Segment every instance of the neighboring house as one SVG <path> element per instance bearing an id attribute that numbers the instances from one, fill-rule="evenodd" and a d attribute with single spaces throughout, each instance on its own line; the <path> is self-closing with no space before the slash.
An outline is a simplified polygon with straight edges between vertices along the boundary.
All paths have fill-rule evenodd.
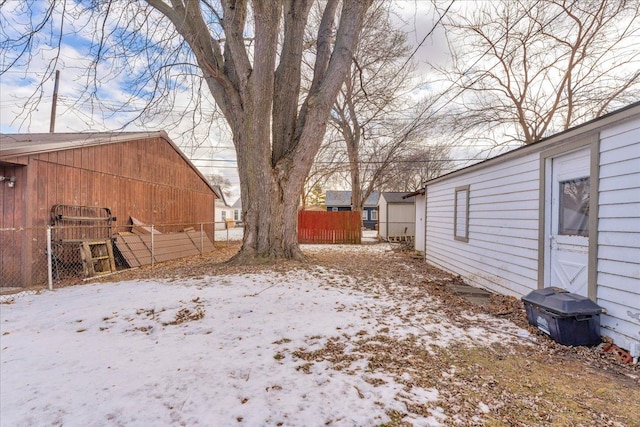
<path id="1" fill-rule="evenodd" d="M 379 237 L 384 240 L 394 241 L 401 240 L 412 240 L 415 235 L 415 221 L 416 215 L 413 198 L 404 196 L 411 194 L 406 192 L 381 192 L 378 203 L 379 221 Z"/>
<path id="2" fill-rule="evenodd" d="M 429 181 L 425 185 L 425 253 L 426 261 L 461 276 L 469 283 L 501 293 L 521 297 L 538 288 L 557 286 L 588 297 L 608 311 L 601 315 L 602 334 L 612 337 L 618 346 L 628 349 L 640 343 L 640 102 L 535 143 Z"/>
<path id="3" fill-rule="evenodd" d="M 223 192 L 220 186 L 214 185 L 213 187 L 219 197 L 216 201 L 215 206 L 215 228 L 219 230 L 227 228 L 227 224 L 234 225 L 234 209 L 228 204 L 226 200 Z"/>
<path id="4" fill-rule="evenodd" d="M 214 237 L 213 229 L 215 193 L 205 178 L 171 140 L 165 132 L 130 132 L 126 133 L 78 133 L 0 134 L 0 203 L 2 213 L 0 219 L 0 286 L 30 286 L 38 284 L 44 270 L 33 267 L 43 265 L 46 278 L 46 227 L 52 224 L 53 216 L 65 219 L 65 209 L 77 212 L 105 212 L 107 221 L 122 230 L 132 216 L 144 224 L 154 224 L 160 232 L 172 232 L 201 223 L 210 223 L 203 228 L 211 241 Z M 83 218 L 83 214 L 76 214 L 65 221 L 84 225 L 94 223 Z"/>
<path id="5" fill-rule="evenodd" d="M 238 197 L 238 198 L 232 206 L 233 212 L 233 218 L 236 223 L 237 224 L 241 224 L 243 220 L 242 206 L 241 197 Z"/>
<path id="6" fill-rule="evenodd" d="M 327 211 L 352 211 L 351 191 L 326 191 L 325 204 L 327 208 Z M 377 208 L 379 196 L 379 192 L 372 192 L 365 202 L 362 213 L 363 217 L 363 226 L 371 230 L 376 229 L 378 221 L 378 215 Z"/>

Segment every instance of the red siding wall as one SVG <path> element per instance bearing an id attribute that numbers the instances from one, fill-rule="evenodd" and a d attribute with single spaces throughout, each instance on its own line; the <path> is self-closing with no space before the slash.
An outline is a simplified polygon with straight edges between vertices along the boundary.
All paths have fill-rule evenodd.
<path id="1" fill-rule="evenodd" d="M 130 215 L 145 223 L 159 225 L 213 222 L 215 197 L 211 189 L 167 141 L 160 137 L 154 138 L 91 146 L 29 156 L 28 166 L 2 167 L 15 170 L 5 174 L 16 174 L 17 178 L 15 189 L 8 189 L 4 185 L 0 191 L 0 201 L 2 209 L 0 228 L 19 227 L 45 227 L 51 223 L 50 212 L 53 205 L 61 204 L 108 207 L 117 219 L 115 226 L 126 226 Z M 29 237 L 28 248 L 25 242 L 13 242 L 15 253 L 21 253 L 24 282 L 28 287 L 30 273 L 24 271 L 27 266 L 40 261 L 46 245 L 43 232 Z M 212 242 L 214 229 L 212 225 L 204 228 Z M 160 227 L 160 231 L 177 231 L 169 227 Z M 0 265 L 8 263 L 0 260 Z"/>

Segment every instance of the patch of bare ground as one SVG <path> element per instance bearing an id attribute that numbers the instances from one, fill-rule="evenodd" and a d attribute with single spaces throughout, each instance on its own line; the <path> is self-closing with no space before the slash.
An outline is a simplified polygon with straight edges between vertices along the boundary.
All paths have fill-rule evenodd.
<path id="1" fill-rule="evenodd" d="M 239 266 L 226 263 L 239 249 L 239 244 L 225 244 L 209 255 L 170 262 L 122 273 L 116 280 L 236 274 L 275 270 L 284 273 L 293 269 L 305 269 L 323 278 L 325 284 L 346 291 L 355 290 L 395 303 L 386 311 L 377 316 L 392 315 L 415 325 L 416 334 L 398 337 L 379 317 L 380 328 L 376 334 L 359 333 L 352 335 L 328 336 L 324 346 L 310 350 L 304 348 L 292 349 L 291 355 L 298 363 L 299 372 L 309 373 L 314 364 L 321 362 L 356 375 L 379 372 L 393 377 L 408 392 L 404 399 L 406 411 L 390 410 L 387 427 L 410 426 L 407 413 L 427 417 L 440 413 L 444 415 L 443 425 L 484 426 L 640 426 L 640 366 L 621 363 L 600 347 L 570 347 L 557 344 L 529 325 L 522 301 L 512 297 L 492 295 L 486 307 L 476 305 L 450 291 L 450 285 L 460 283 L 460 279 L 428 265 L 408 252 L 388 250 L 359 250 L 338 247 L 310 251 L 308 263 L 280 262 L 268 265 Z M 506 319 L 528 332 L 529 337 L 508 336 L 513 340 L 491 344 L 437 343 L 425 344 L 431 338 L 438 340 L 438 334 L 430 335 L 423 320 L 432 318 L 457 327 L 496 328 L 485 319 Z M 436 402 L 412 401 L 410 392 L 413 387 L 438 391 Z M 364 360 L 367 368 L 355 367 L 354 360 Z M 373 376 L 368 381 L 384 381 Z"/>

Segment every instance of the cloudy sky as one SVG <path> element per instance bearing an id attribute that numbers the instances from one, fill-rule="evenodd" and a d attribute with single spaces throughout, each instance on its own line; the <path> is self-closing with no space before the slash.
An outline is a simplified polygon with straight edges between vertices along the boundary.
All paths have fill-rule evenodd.
<path id="1" fill-rule="evenodd" d="M 193 93 L 189 90 L 176 91 L 173 109 L 159 108 L 151 118 L 136 119 L 145 104 L 140 97 L 132 96 L 128 89 L 127 73 L 117 69 L 114 63 L 99 65 L 100 75 L 97 94 L 87 93 L 87 77 L 85 72 L 91 65 L 91 58 L 86 51 L 90 43 L 92 26 L 85 16 L 71 11 L 74 20 L 66 19 L 60 51 L 46 47 L 58 42 L 49 38 L 49 31 L 43 31 L 38 38 L 40 46 L 27 59 L 16 64 L 0 76 L 0 133 L 49 132 L 56 69 L 60 71 L 60 76 L 55 124 L 55 132 L 130 131 L 165 130 L 204 173 L 216 173 L 227 177 L 233 185 L 231 203 L 239 196 L 239 181 L 235 167 L 235 155 L 226 126 L 214 126 L 209 130 L 201 123 L 197 129 L 198 143 L 185 136 L 193 125 Z M 427 1 L 399 0 L 393 8 L 396 13 L 395 24 L 407 31 L 409 42 L 418 47 L 414 58 L 419 63 L 428 58 L 432 60 L 443 55 L 441 35 L 437 31 L 425 39 L 435 21 L 431 3 Z M 0 41 L 13 38 L 21 32 L 21 26 L 30 18 L 34 20 L 44 12 L 45 2 L 34 1 L 31 8 L 22 1 L 6 1 L 0 9 L 0 18 L 3 22 Z M 204 99 L 200 113 L 207 124 L 215 114 L 215 107 L 206 91 L 198 91 Z M 6 69 L 12 58 L 6 46 L 0 46 L 0 69 Z M 52 21 L 54 31 L 61 20 L 57 10 Z M 111 109 L 124 106 L 123 111 L 115 112 Z M 59 59 L 55 63 L 51 61 L 57 55 Z M 93 95 L 100 97 L 99 104 Z M 174 126 L 166 125 L 175 122 Z"/>

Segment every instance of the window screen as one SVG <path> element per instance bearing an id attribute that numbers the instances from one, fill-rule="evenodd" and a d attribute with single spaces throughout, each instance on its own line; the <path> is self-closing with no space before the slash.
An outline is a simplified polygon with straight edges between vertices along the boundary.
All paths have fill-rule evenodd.
<path id="1" fill-rule="evenodd" d="M 363 210 L 362 213 L 362 219 L 365 221 L 369 220 L 368 219 L 368 212 L 367 210 Z"/>
<path id="2" fill-rule="evenodd" d="M 589 176 L 584 178 L 575 179 L 560 182 L 559 201 L 559 224 L 558 235 L 572 235 L 588 237 L 589 202 L 590 188 Z"/>

